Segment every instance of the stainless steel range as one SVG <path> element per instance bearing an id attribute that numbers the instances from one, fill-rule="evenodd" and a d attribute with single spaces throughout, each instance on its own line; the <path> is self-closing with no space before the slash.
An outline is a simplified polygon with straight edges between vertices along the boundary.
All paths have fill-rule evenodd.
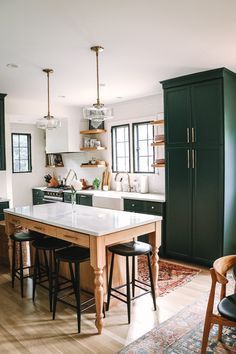
<path id="1" fill-rule="evenodd" d="M 63 190 L 59 188 L 46 188 L 44 191 L 44 196 L 43 200 L 45 203 L 62 202 L 63 202 Z"/>

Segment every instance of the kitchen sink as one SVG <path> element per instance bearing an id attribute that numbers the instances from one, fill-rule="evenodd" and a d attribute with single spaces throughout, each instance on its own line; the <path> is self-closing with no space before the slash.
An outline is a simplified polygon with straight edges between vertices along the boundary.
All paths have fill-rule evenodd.
<path id="1" fill-rule="evenodd" d="M 93 197 L 93 206 L 96 207 L 109 209 L 118 210 L 124 210 L 124 200 L 119 194 L 118 196 L 116 192 L 106 192 L 106 195 L 98 195 L 94 194 Z"/>

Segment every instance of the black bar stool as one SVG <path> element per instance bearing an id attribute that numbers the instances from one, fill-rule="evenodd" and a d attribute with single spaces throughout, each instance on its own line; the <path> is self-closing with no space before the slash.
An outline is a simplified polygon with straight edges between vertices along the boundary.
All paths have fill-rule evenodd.
<path id="1" fill-rule="evenodd" d="M 49 290 L 49 297 L 50 313 L 52 310 L 52 297 L 54 285 L 54 278 L 56 266 L 55 254 L 55 250 L 56 250 L 68 247 L 72 244 L 71 243 L 63 240 L 52 237 L 45 237 L 44 239 L 40 239 L 33 241 L 32 246 L 36 249 L 35 256 L 34 268 L 33 281 L 33 302 L 35 298 L 36 285 L 38 284 L 45 288 Z M 44 266 L 40 263 L 39 252 L 40 250 L 43 251 L 45 265 Z M 46 251 L 48 251 L 49 255 L 49 263 L 47 256 Z M 48 287 L 42 283 L 48 282 Z"/>
<path id="2" fill-rule="evenodd" d="M 143 242 L 136 242 L 131 242 L 122 244 L 118 244 L 110 247 L 108 249 L 112 254 L 111 265 L 108 288 L 107 311 L 109 310 L 110 300 L 111 296 L 127 304 L 128 318 L 128 323 L 130 323 L 131 316 L 130 305 L 131 301 L 148 293 L 151 293 L 153 298 L 154 310 L 156 310 L 156 302 L 154 285 L 151 267 L 150 256 L 152 249 L 151 245 Z M 115 254 L 126 257 L 126 284 L 118 286 L 119 287 L 112 288 L 112 280 L 114 264 L 114 258 Z M 135 257 L 140 255 L 147 255 L 147 261 L 148 265 L 150 280 L 150 285 L 139 280 L 135 278 Z M 130 283 L 129 267 L 129 257 L 132 257 L 132 279 Z M 135 286 L 145 291 L 144 292 L 136 296 L 135 295 Z M 126 294 L 125 294 L 118 290 L 126 286 Z M 146 286 L 151 288 L 151 290 L 146 289 L 138 284 L 142 284 Z M 118 294 L 126 298 L 128 300 L 125 300 L 114 294 L 114 293 Z M 130 284 L 132 285 L 132 299 L 130 293 Z"/>
<path id="3" fill-rule="evenodd" d="M 55 252 L 56 262 L 56 277 L 54 297 L 53 306 L 53 320 L 55 319 L 56 311 L 57 301 L 61 301 L 66 304 L 77 308 L 77 315 L 78 333 L 80 333 L 81 315 L 81 307 L 93 299 L 90 299 L 82 303 L 81 304 L 80 285 L 80 263 L 84 262 L 89 260 L 90 254 L 89 249 L 74 246 Z M 72 285 L 75 297 L 76 302 L 76 306 L 74 306 L 62 299 L 58 298 L 58 294 L 61 290 L 65 290 L 65 288 L 61 288 L 58 280 L 59 276 L 59 270 L 61 262 L 69 263 L 69 265 L 71 280 L 69 281 Z M 84 308 L 83 311 L 89 307 Z M 73 264 L 74 266 L 74 272 L 73 269 Z M 66 296 L 64 294 L 63 298 Z"/>
<path id="4" fill-rule="evenodd" d="M 44 235 L 33 231 L 19 231 L 21 232 L 16 232 L 12 235 L 10 236 L 13 242 L 12 263 L 12 288 L 14 288 L 15 278 L 16 277 L 20 280 L 21 290 L 21 297 L 25 296 L 24 295 L 24 286 L 23 282 L 24 278 L 28 278 L 32 275 L 29 274 L 24 276 L 24 270 L 33 268 L 31 267 L 33 266 L 23 266 L 23 256 L 22 243 L 25 242 L 30 242 L 35 240 L 36 239 L 41 239 L 45 236 Z M 16 245 L 19 244 L 19 255 L 20 257 L 19 262 L 19 266 L 20 267 L 16 268 Z"/>

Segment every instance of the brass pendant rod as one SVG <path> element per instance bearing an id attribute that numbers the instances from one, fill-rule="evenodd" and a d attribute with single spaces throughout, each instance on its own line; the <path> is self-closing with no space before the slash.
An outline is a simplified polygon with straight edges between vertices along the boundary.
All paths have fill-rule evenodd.
<path id="1" fill-rule="evenodd" d="M 47 72 L 47 83 L 48 89 L 47 87 L 48 99 L 48 117 L 50 117 L 50 97 L 49 82 L 49 72 Z"/>
<path id="2" fill-rule="evenodd" d="M 97 78 L 97 105 L 100 105 L 100 101 L 99 88 L 99 72 L 98 57 L 98 49 L 96 52 L 96 62 Z"/>
<path id="3" fill-rule="evenodd" d="M 47 75 L 47 98 L 48 108 L 47 119 L 51 119 L 48 117 L 51 117 L 50 110 L 50 87 L 49 78 L 49 74 L 54 72 L 53 69 L 43 69 L 43 73 L 44 71 Z"/>

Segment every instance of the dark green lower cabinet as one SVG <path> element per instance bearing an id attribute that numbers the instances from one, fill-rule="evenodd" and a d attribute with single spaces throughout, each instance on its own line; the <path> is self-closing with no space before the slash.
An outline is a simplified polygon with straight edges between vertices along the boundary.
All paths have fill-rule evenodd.
<path id="1" fill-rule="evenodd" d="M 195 158 L 196 162 L 195 169 L 193 169 L 193 180 L 192 219 L 192 250 L 191 257 L 198 263 L 205 263 L 210 265 L 214 260 L 220 257 L 223 253 L 223 178 L 223 153 L 222 149 L 214 148 L 207 148 L 196 149 Z"/>
<path id="2" fill-rule="evenodd" d="M 77 204 L 88 206 L 92 206 L 92 195 L 82 194 L 77 194 Z"/>
<path id="3" fill-rule="evenodd" d="M 166 155 L 167 165 L 166 176 L 168 195 L 166 206 L 166 251 L 168 255 L 172 257 L 181 256 L 181 258 L 188 258 L 191 252 L 191 213 L 192 215 L 191 206 L 192 193 L 191 178 L 191 169 L 187 167 L 190 160 L 190 150 L 183 148 L 174 148 L 168 150 Z"/>
<path id="4" fill-rule="evenodd" d="M 162 244 L 159 250 L 159 256 L 163 256 L 165 252 L 165 203 L 161 202 L 155 202 L 142 200 L 138 200 L 124 199 L 124 211 L 134 212 L 139 213 L 155 215 L 161 216 L 163 217 L 162 224 Z M 143 235 L 138 238 L 138 239 L 143 242 L 148 242 L 148 235 Z"/>
<path id="5" fill-rule="evenodd" d="M 32 195 L 33 201 L 33 205 L 36 205 L 45 204 L 45 203 L 43 199 L 44 199 L 44 194 L 43 190 L 37 189 L 32 189 Z"/>
<path id="6" fill-rule="evenodd" d="M 197 263 L 207 265 L 211 265 L 213 261 L 222 255 L 222 236 L 223 221 L 222 216 L 223 194 L 222 185 L 223 177 L 222 158 L 222 149 L 211 147 L 205 147 L 203 148 L 197 148 L 193 150 L 185 148 L 170 148 L 166 150 L 167 166 L 166 172 L 167 190 L 166 215 L 166 255 L 175 258 L 183 259 Z"/>
<path id="7" fill-rule="evenodd" d="M 7 201 L 3 202 L 0 202 L 0 221 L 4 220 L 4 209 L 10 208 L 9 207 L 9 202 Z"/>
<path id="8" fill-rule="evenodd" d="M 70 203 L 71 203 L 71 193 L 69 192 L 64 192 L 63 195 L 63 202 Z"/>

